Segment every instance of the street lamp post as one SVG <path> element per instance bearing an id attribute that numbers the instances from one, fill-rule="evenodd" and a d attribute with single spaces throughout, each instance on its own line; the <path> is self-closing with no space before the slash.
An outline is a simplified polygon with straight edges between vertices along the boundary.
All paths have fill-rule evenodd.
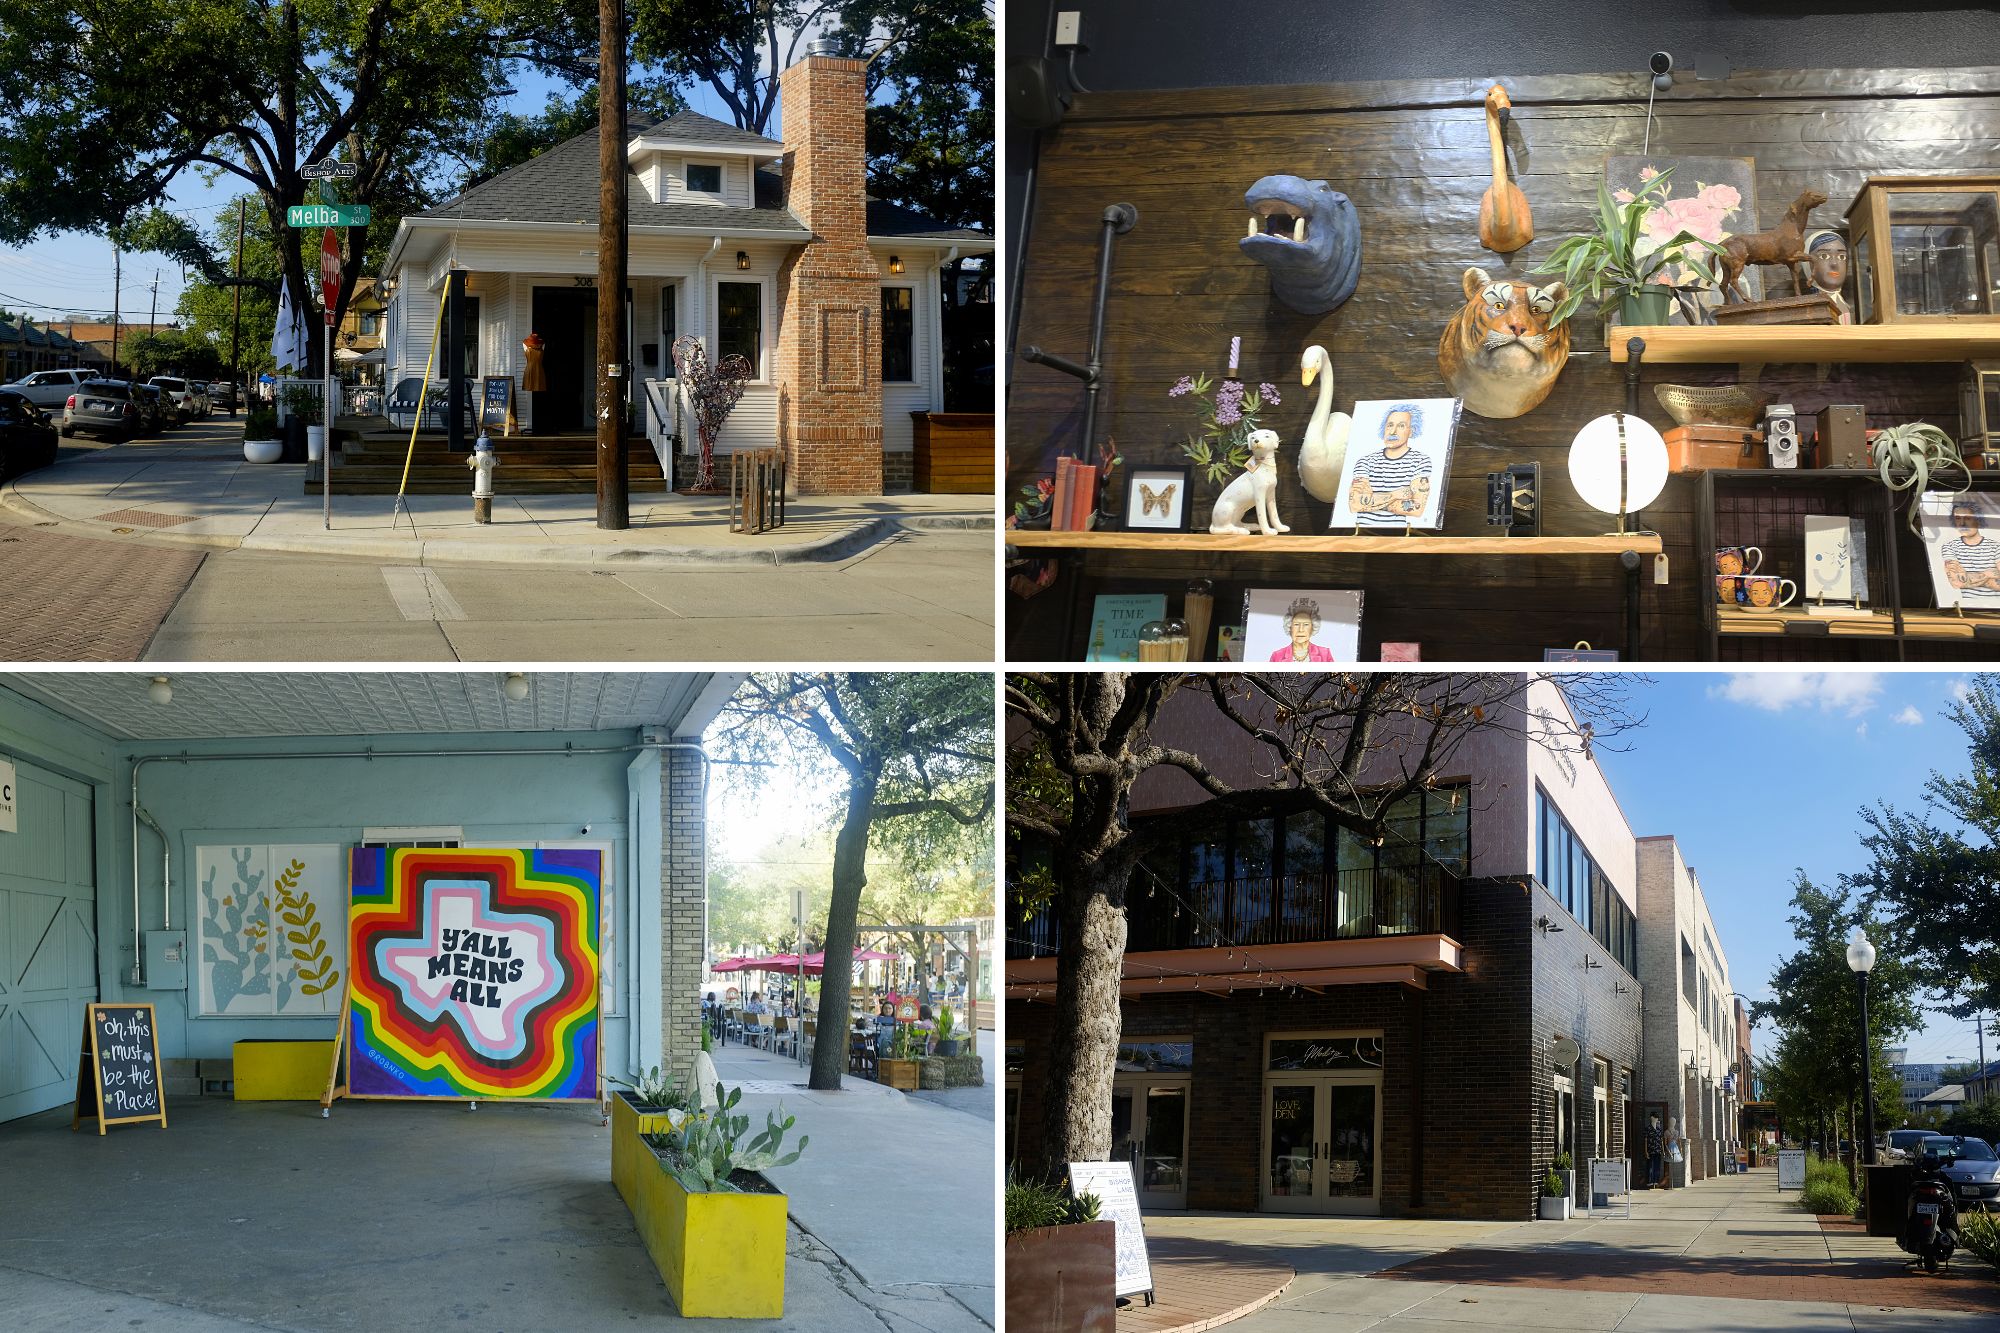
<path id="1" fill-rule="evenodd" d="M 1869 973 L 1874 965 L 1876 952 L 1859 925 L 1852 930 L 1845 960 L 1858 977 L 1860 1006 L 1862 1090 L 1864 1113 L 1864 1149 L 1866 1165 L 1875 1166 L 1875 1123 L 1872 1090 L 1872 1066 L 1868 1032 L 1867 989 Z"/>

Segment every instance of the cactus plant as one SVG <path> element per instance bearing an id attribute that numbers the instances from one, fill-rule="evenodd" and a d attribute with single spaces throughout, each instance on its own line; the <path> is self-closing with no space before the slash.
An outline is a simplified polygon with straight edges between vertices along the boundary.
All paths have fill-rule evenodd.
<path id="1" fill-rule="evenodd" d="M 795 1117 L 771 1111 L 764 1130 L 745 1141 L 751 1118 L 730 1114 L 743 1096 L 741 1089 L 727 1089 L 716 1083 L 716 1109 L 689 1114 L 675 1129 L 648 1137 L 661 1151 L 667 1168 L 683 1188 L 691 1192 L 733 1192 L 739 1188 L 729 1179 L 735 1171 L 761 1171 L 796 1163 L 810 1141 L 803 1134 L 789 1154 L 783 1151 L 783 1137 L 796 1124 Z"/>

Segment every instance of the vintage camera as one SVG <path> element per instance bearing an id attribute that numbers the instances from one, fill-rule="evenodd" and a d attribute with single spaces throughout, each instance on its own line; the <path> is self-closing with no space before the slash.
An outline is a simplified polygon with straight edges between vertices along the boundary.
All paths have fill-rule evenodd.
<path id="1" fill-rule="evenodd" d="M 1773 404 L 1765 411 L 1765 442 L 1771 468 L 1778 469 L 1795 469 L 1800 466 L 1799 429 L 1796 412 L 1791 404 Z"/>
<path id="2" fill-rule="evenodd" d="M 1539 463 L 1510 464 L 1505 471 L 1488 474 L 1488 526 L 1507 528 L 1507 536 L 1539 536 L 1541 530 L 1539 512 Z"/>

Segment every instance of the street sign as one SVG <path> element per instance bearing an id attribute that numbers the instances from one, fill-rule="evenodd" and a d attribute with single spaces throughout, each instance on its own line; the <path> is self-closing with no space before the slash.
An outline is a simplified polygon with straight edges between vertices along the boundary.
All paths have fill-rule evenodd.
<path id="1" fill-rule="evenodd" d="M 336 232 L 330 227 L 323 231 L 320 272 L 322 285 L 325 322 L 329 327 L 333 325 L 341 285 L 342 263 Z"/>
<path id="2" fill-rule="evenodd" d="M 297 228 L 365 226 L 371 222 L 371 208 L 367 205 L 341 205 L 305 204 L 288 207 L 287 220 L 289 226 Z"/>
<path id="3" fill-rule="evenodd" d="M 351 162 L 339 162 L 328 158 L 319 162 L 307 165 L 301 169 L 301 175 L 307 179 L 323 179 L 328 178 L 351 179 L 358 175 L 358 165 Z"/>

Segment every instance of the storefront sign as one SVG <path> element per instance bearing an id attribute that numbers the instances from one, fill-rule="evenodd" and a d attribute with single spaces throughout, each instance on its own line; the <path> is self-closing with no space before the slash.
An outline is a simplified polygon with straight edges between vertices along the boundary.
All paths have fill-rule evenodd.
<path id="1" fill-rule="evenodd" d="M 0 760 L 0 832 L 18 832 L 18 821 L 16 799 L 18 780 L 14 765 L 8 761 Z"/>
<path id="2" fill-rule="evenodd" d="M 159 1072 L 158 1045 L 152 1004 L 87 1004 L 72 1129 L 86 1116 L 95 1115 L 101 1136 L 109 1125 L 157 1120 L 164 1129 L 166 1122 Z"/>
<path id="3" fill-rule="evenodd" d="M 594 1100 L 599 1096 L 601 851 L 593 849 L 492 849 L 354 848 L 350 857 L 348 1083 L 336 1095 L 478 1099 Z"/>
<path id="4" fill-rule="evenodd" d="M 1359 1068 L 1383 1068 L 1382 1039 L 1378 1036 L 1367 1037 L 1333 1037 L 1302 1039 L 1272 1039 L 1269 1044 L 1268 1069 L 1284 1071 L 1328 1070 Z"/>
<path id="5" fill-rule="evenodd" d="M 1780 1150 L 1778 1154 L 1778 1186 L 1780 1190 L 1802 1190 L 1805 1183 L 1805 1151 L 1801 1150 Z"/>
<path id="6" fill-rule="evenodd" d="M 1101 1202 L 1099 1218 L 1115 1223 L 1115 1295 L 1123 1296 L 1152 1291 L 1153 1287 L 1132 1166 L 1128 1161 L 1074 1162 L 1068 1164 L 1072 1196 L 1095 1195 Z"/>

